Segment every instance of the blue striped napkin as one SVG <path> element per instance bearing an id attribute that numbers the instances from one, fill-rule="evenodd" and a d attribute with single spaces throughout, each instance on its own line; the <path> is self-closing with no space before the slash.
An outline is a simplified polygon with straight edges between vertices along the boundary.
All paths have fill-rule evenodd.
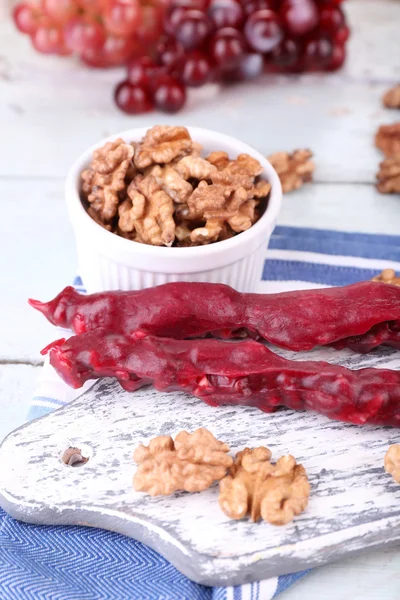
<path id="1" fill-rule="evenodd" d="M 214 588 L 199 585 L 189 580 L 157 553 L 137 541 L 108 531 L 79 527 L 49 527 L 29 525 L 14 521 L 0 509 L 0 600 L 205 600 L 271 600 L 305 575 L 307 571 L 234 587 Z M 386 267 L 400 271 L 400 237 L 287 227 L 275 228 L 268 251 L 259 292 L 273 292 L 294 289 L 344 285 L 371 278 Z M 63 405 L 83 391 L 72 391 L 60 380 L 49 366 L 45 364 L 29 415 L 30 419 L 39 417 Z M 82 282 L 78 278 L 75 286 L 83 292 Z"/>

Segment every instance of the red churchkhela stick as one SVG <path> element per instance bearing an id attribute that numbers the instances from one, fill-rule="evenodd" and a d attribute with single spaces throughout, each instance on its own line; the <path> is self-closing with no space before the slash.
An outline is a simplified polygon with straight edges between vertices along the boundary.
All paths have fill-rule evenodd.
<path id="1" fill-rule="evenodd" d="M 159 338 L 138 333 L 136 337 L 129 337 L 99 329 L 93 332 L 54 342 L 41 352 L 50 354 L 50 362 L 62 378 L 72 387 L 81 387 L 86 380 L 104 377 L 116 377 L 124 389 L 133 391 L 144 385 L 152 383 L 158 390 L 172 391 L 180 390 L 198 397 L 211 405 L 232 404 L 255 406 L 266 412 L 272 412 L 281 405 L 297 410 L 313 410 L 330 418 L 358 424 L 376 424 L 400 427 L 400 372 L 376 369 L 351 370 L 324 362 L 287 360 L 275 354 L 263 345 L 253 340 L 236 342 L 207 339 L 195 340 L 175 340 Z"/>
<path id="2" fill-rule="evenodd" d="M 367 352 L 383 343 L 400 349 L 400 287 L 374 282 L 363 282 L 345 287 L 289 292 L 277 294 L 242 294 L 225 285 L 220 284 L 176 282 L 138 291 L 125 292 L 121 291 L 106 292 L 89 295 L 80 295 L 71 287 L 67 287 L 52 301 L 45 303 L 34 300 L 29 301 L 32 306 L 44 314 L 52 324 L 72 329 L 77 335 L 102 327 L 110 331 L 131 335 L 139 329 L 153 335 L 182 339 L 201 336 L 210 333 L 218 337 L 234 337 L 241 330 L 262 338 L 280 347 L 294 351 L 309 350 L 318 345 L 332 345 L 342 348 L 349 348 L 359 352 Z"/>

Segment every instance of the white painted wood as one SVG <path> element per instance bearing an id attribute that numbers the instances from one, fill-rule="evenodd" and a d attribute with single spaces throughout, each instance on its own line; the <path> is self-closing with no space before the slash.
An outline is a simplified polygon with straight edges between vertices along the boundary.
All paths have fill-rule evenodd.
<path id="1" fill-rule="evenodd" d="M 4 21 L 10 17 L 10 14 L 16 2 L 15 0 L 1 0 L 0 5 L 0 22 Z"/>
<path id="2" fill-rule="evenodd" d="M 27 303 L 27 297 L 44 296 L 51 297 L 67 284 L 71 283 L 76 272 L 76 265 L 74 243 L 63 200 L 62 182 L 9 181 L 0 179 L 0 203 L 2 214 L 8 217 L 0 220 L 0 271 L 2 279 L 2 294 L 0 316 L 0 359 L 38 361 L 42 360 L 39 352 L 42 346 L 54 337 L 54 329 L 42 319 L 38 319 Z"/>
<path id="3" fill-rule="evenodd" d="M 1 146 L 0 175 L 15 176 L 64 176 L 73 159 L 88 146 L 104 136 L 134 126 L 147 126 L 158 122 L 190 124 L 212 128 L 239 136 L 265 153 L 308 145 L 316 154 L 318 165 L 316 177 L 319 181 L 369 182 L 373 180 L 380 154 L 372 148 L 373 133 L 381 122 L 390 122 L 396 119 L 395 112 L 385 111 L 380 107 L 380 98 L 385 88 L 399 78 L 400 37 L 398 31 L 400 4 L 397 0 L 351 0 L 346 8 L 355 34 L 350 44 L 350 57 L 346 68 L 337 74 L 271 78 L 222 90 L 215 86 L 192 91 L 187 109 L 175 117 L 156 113 L 140 117 L 128 117 L 117 110 L 112 101 L 112 87 L 121 77 L 122 70 L 90 71 L 76 61 L 38 55 L 32 51 L 29 42 L 24 36 L 16 34 L 11 24 L 1 26 L 0 35 L 1 75 L 0 109 L 3 139 L 14 141 Z M 7 50 L 13 48 L 12 61 Z"/>
<path id="4" fill-rule="evenodd" d="M 34 392 L 37 378 L 41 368 L 28 365 L 16 364 L 2 364 L 0 367 L 0 441 L 12 430 L 25 422 L 30 400 Z"/>
<path id="5" fill-rule="evenodd" d="M 400 539 L 399 487 L 383 469 L 383 458 L 387 447 L 397 440 L 397 430 L 388 427 L 356 426 L 330 420 L 316 413 L 281 410 L 269 415 L 251 406 L 221 406 L 216 408 L 183 393 L 157 391 L 150 386 L 131 393 L 125 392 L 116 381 L 106 379 L 97 383 L 66 407 L 11 434 L 0 447 L 1 480 L 0 485 L 0 505 L 15 517 L 31 523 L 50 524 L 80 524 L 107 528 L 133 537 L 150 545 L 190 578 L 205 585 L 234 585 L 317 566 L 372 546 L 387 547 Z M 135 470 L 131 452 L 141 443 L 147 444 L 154 435 L 175 435 L 182 429 L 192 430 L 205 426 L 219 439 L 226 441 L 234 453 L 248 445 L 271 447 L 274 459 L 290 452 L 305 466 L 311 486 L 310 502 L 307 510 L 285 527 L 275 527 L 262 522 L 256 526 L 248 520 L 232 521 L 217 507 L 218 489 L 214 486 L 200 494 L 177 494 L 152 498 L 131 488 Z M 287 358 L 298 360 L 324 360 L 353 369 L 368 367 L 399 369 L 400 355 L 393 349 L 383 348 L 367 355 L 358 355 L 348 350 L 336 351 L 331 348 L 320 348 L 308 353 L 278 352 Z M 60 458 L 68 447 L 80 447 L 89 462 L 79 469 L 67 468 Z"/>

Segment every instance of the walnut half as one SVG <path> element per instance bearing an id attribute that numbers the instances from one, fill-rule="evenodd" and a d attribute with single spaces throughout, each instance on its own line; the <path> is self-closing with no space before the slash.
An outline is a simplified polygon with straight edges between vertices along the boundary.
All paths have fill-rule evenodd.
<path id="1" fill-rule="evenodd" d="M 383 103 L 386 108 L 395 108 L 400 109 L 400 83 L 392 88 L 386 91 L 386 92 L 383 97 Z"/>
<path id="2" fill-rule="evenodd" d="M 228 475 L 220 481 L 220 491 L 219 504 L 224 513 L 232 519 L 240 519 L 249 514 L 252 521 L 257 522 L 260 518 L 274 525 L 284 525 L 293 520 L 294 516 L 299 514 L 307 508 L 310 488 L 304 467 L 297 464 L 293 456 L 289 455 L 281 457 L 274 466 L 270 461 L 271 455 L 270 449 L 263 447 L 252 449 L 246 448 L 238 453 Z"/>
<path id="3" fill-rule="evenodd" d="M 306 149 L 295 150 L 293 153 L 283 152 L 276 152 L 268 157 L 269 161 L 275 169 L 281 181 L 283 193 L 287 193 L 300 188 L 304 183 L 312 181 L 313 173 L 315 169 L 315 164 L 311 159 L 313 155 L 311 151 Z"/>
<path id="4" fill-rule="evenodd" d="M 399 286 L 400 286 L 400 277 L 396 277 L 396 272 L 392 269 L 384 269 L 380 274 L 372 278 L 372 281 L 380 282 L 394 285 Z"/>
<path id="5" fill-rule="evenodd" d="M 140 445 L 135 451 L 133 457 L 138 466 L 133 482 L 135 491 L 144 491 L 152 496 L 163 495 L 169 495 L 179 490 L 190 492 L 202 491 L 210 487 L 214 481 L 222 479 L 226 474 L 227 469 L 232 465 L 233 459 L 228 455 L 229 449 L 228 445 L 216 439 L 211 432 L 203 428 L 199 428 L 191 434 L 185 431 L 179 432 L 174 441 L 170 436 L 160 436 L 151 440 L 148 446 Z"/>
<path id="6" fill-rule="evenodd" d="M 390 446 L 386 453 L 384 460 L 384 467 L 386 472 L 392 475 L 393 479 L 398 483 L 400 483 L 400 444 L 395 444 Z"/>
<path id="7" fill-rule="evenodd" d="M 130 167 L 134 151 L 132 145 L 126 143 L 120 138 L 114 141 L 106 143 L 104 146 L 94 151 L 92 161 L 88 169 L 84 170 L 81 175 L 82 183 L 82 192 L 89 204 L 92 211 L 97 213 L 96 220 L 102 224 L 107 224 L 113 219 L 117 212 L 119 201 L 119 193 L 126 189 L 125 178 Z"/>
<path id="8" fill-rule="evenodd" d="M 400 153 L 392 157 L 389 157 L 382 161 L 379 166 L 379 170 L 377 174 L 377 188 L 379 192 L 383 194 L 390 193 L 400 193 Z"/>
<path id="9" fill-rule="evenodd" d="M 400 122 L 386 125 L 381 125 L 376 132 L 375 141 L 376 146 L 388 157 L 400 155 Z"/>

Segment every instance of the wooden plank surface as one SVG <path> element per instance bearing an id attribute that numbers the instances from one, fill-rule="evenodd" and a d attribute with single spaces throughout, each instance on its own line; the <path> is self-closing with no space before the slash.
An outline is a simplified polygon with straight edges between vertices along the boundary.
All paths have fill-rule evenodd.
<path id="1" fill-rule="evenodd" d="M 316 75 L 288 78 L 281 77 L 261 79 L 251 84 L 236 86 L 222 90 L 216 85 L 191 92 L 188 108 L 176 117 L 157 113 L 134 118 L 124 115 L 113 106 L 112 87 L 121 77 L 122 70 L 89 71 L 77 62 L 38 55 L 32 51 L 26 37 L 16 35 L 10 23 L 0 27 L 0 110 L 3 139 L 13 141 L 3 146 L 0 175 L 16 177 L 27 176 L 64 176 L 70 164 L 88 145 L 109 134 L 132 127 L 152 125 L 156 122 L 191 124 L 217 129 L 240 137 L 266 154 L 279 149 L 309 146 L 318 157 L 317 181 L 373 182 L 379 155 L 372 147 L 373 136 L 378 123 L 396 120 L 395 113 L 382 109 L 379 98 L 386 87 L 400 78 L 398 24 L 400 20 L 400 3 L 396 0 L 351 0 L 346 8 L 354 31 L 349 47 L 350 58 L 344 70 L 331 76 Z M 13 48 L 12 56 L 7 50 Z"/>
<path id="2" fill-rule="evenodd" d="M 26 38 L 16 33 L 10 23 L 0 23 L 0 201 L 3 217 L 0 227 L 0 271 L 3 276 L 0 349 L 0 361 L 35 363 L 41 359 L 38 350 L 55 335 L 53 329 L 25 306 L 27 295 L 50 298 L 73 277 L 76 267 L 73 240 L 63 201 L 63 177 L 76 155 L 101 137 L 130 127 L 150 125 L 156 122 L 179 122 L 214 128 L 239 136 L 265 153 L 307 145 L 315 152 L 317 165 L 316 180 L 321 184 L 309 186 L 285 199 L 279 224 L 334 228 L 358 231 L 400 233 L 400 203 L 397 197 L 384 197 L 377 194 L 372 186 L 380 153 L 374 149 L 372 142 L 375 129 L 381 123 L 399 120 L 398 113 L 381 108 L 380 97 L 385 88 L 400 79 L 399 0 L 349 0 L 346 5 L 353 32 L 350 48 L 350 59 L 342 72 L 329 77 L 305 76 L 295 79 L 273 78 L 224 91 L 212 86 L 192 93 L 187 111 L 173 118 L 156 113 L 142 118 L 130 118 L 118 112 L 112 104 L 112 86 L 120 77 L 121 71 L 89 72 L 74 62 L 41 56 L 33 52 Z M 400 596 L 399 570 L 400 560 L 397 551 L 372 552 L 366 556 L 318 569 L 283 595 L 286 600 L 327 600 L 367 599 L 398 600 Z M 23 421 L 37 370 L 30 365 L 0 364 L 0 437 Z"/>
<path id="3" fill-rule="evenodd" d="M 4 466 L 0 486 L 0 505 L 16 517 L 28 522 L 48 525 L 85 523 L 123 533 L 148 544 L 166 558 L 188 577 L 205 585 L 236 585 L 320 565 L 372 546 L 387 547 L 400 539 L 400 488 L 383 469 L 383 458 L 387 447 L 396 440 L 397 430 L 388 427 L 366 426 L 362 428 L 332 420 L 316 413 L 281 410 L 268 415 L 253 406 L 230 406 L 211 407 L 197 398 L 178 392 L 168 393 L 146 386 L 133 394 L 123 390 L 118 382 L 107 379 L 98 382 L 75 401 L 62 409 L 13 433 L 0 447 L 0 463 Z M 275 527 L 265 523 L 254 524 L 248 519 L 232 522 L 218 507 L 218 486 L 213 486 L 200 494 L 149 497 L 132 489 L 132 477 L 135 471 L 131 451 L 141 443 L 147 444 L 154 435 L 174 435 L 184 429 L 193 430 L 203 426 L 227 443 L 234 453 L 249 445 L 270 447 L 274 460 L 291 452 L 305 468 L 311 485 L 310 501 L 306 511 L 285 527 Z M 324 360 L 354 369 L 366 367 L 400 368 L 400 354 L 393 349 L 383 348 L 367 355 L 360 355 L 348 350 L 336 351 L 331 348 L 318 348 L 309 353 L 278 352 L 286 358 Z M 78 447 L 89 460 L 81 469 L 67 469 L 59 458 L 68 447 Z"/>

